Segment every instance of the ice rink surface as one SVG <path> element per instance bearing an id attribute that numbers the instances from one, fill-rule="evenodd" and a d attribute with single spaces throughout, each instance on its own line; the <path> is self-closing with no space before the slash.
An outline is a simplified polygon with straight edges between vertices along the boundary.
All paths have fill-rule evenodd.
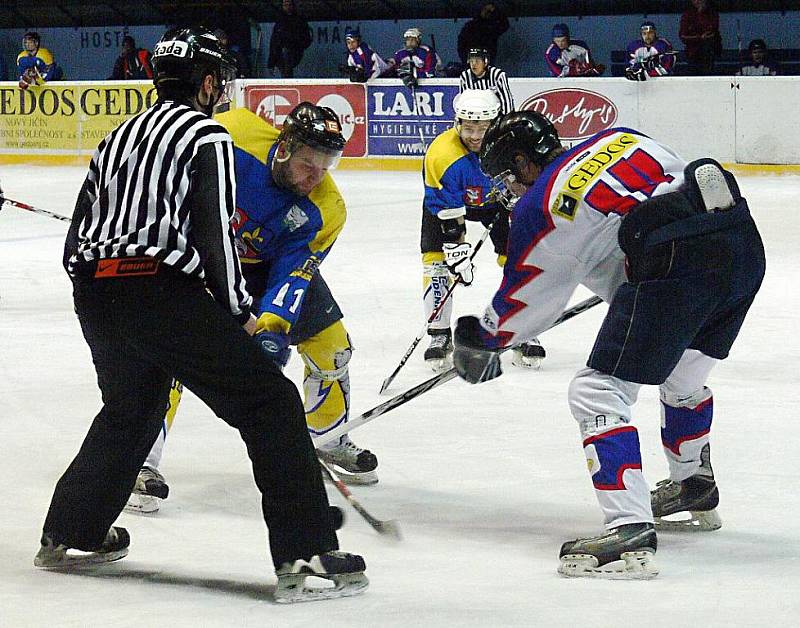
<path id="1" fill-rule="evenodd" d="M 602 305 L 541 336 L 549 355 L 540 373 L 514 368 L 505 355 L 505 376 L 478 387 L 454 380 L 352 432 L 354 440 L 379 455 L 379 485 L 354 489 L 357 498 L 379 518 L 399 520 L 405 537 L 399 544 L 383 540 L 347 506 L 348 521 L 340 533 L 341 548 L 365 555 L 372 586 L 365 596 L 286 607 L 271 603 L 274 579 L 257 492 L 238 433 L 213 416 L 194 396 L 186 395 L 169 438 L 162 467 L 172 492 L 155 517 L 120 516 L 132 535 L 129 557 L 81 576 L 42 572 L 31 565 L 54 484 L 74 455 L 100 403 L 94 371 L 71 304 L 70 284 L 60 264 L 66 224 L 7 206 L 0 213 L 0 531 L 0 626 L 137 626 L 325 626 L 540 626 L 794 626 L 800 618 L 800 525 L 798 521 L 798 414 L 800 221 L 797 212 L 800 176 L 741 176 L 740 183 L 765 240 L 768 264 L 766 280 L 730 357 L 713 372 L 709 383 L 715 394 L 712 458 L 721 494 L 722 529 L 709 534 L 659 534 L 659 578 L 646 582 L 561 579 L 555 572 L 561 542 L 601 531 L 601 518 L 565 394 L 573 373 L 583 365 L 606 308 Z M 356 350 L 351 364 L 352 406 L 356 415 L 384 400 L 376 393 L 422 325 L 419 229 L 422 187 L 419 173 L 335 172 L 349 209 L 348 225 L 321 270 L 342 307 Z M 1 166 L 0 179 L 8 197 L 70 215 L 85 168 Z M 645 387 L 634 412 L 642 443 L 644 473 L 651 484 L 667 476 L 660 444 L 657 392 Z M 481 312 L 499 283 L 500 271 L 488 246 L 478 254 L 476 283 L 455 293 L 456 314 Z M 389 390 L 398 393 L 431 376 L 422 359 L 425 340 Z M 301 363 L 295 355 L 287 372 L 299 384 Z M 343 505 L 340 495 L 330 488 L 331 502 Z"/>

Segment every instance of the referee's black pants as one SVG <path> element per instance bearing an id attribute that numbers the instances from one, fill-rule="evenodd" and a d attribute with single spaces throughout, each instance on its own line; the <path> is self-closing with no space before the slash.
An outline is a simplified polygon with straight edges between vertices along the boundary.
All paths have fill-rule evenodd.
<path id="1" fill-rule="evenodd" d="M 74 280 L 74 305 L 95 366 L 103 403 L 77 455 L 57 484 L 44 528 L 56 541 L 77 549 L 92 550 L 99 546 L 126 503 L 140 469 L 161 427 L 173 375 L 206 403 L 220 418 L 239 430 L 252 463 L 255 480 L 262 495 L 262 506 L 274 565 L 339 548 L 336 533 L 312 442 L 307 430 L 302 403 L 296 388 L 274 365 L 231 315 L 212 299 L 200 281 L 168 268 L 153 276 L 104 279 L 81 277 Z M 228 542 L 221 532 L 220 543 Z"/>

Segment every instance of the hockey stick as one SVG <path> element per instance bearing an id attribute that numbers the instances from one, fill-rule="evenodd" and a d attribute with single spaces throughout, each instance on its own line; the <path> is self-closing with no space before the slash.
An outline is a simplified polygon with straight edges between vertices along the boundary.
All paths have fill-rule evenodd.
<path id="1" fill-rule="evenodd" d="M 383 382 L 380 389 L 379 394 L 383 394 L 408 360 L 424 336 L 430 323 L 436 319 L 456 287 L 461 281 L 460 276 L 457 276 L 427 320 L 424 325 L 411 344 L 395 369 Z M 487 227 L 476 244 L 470 257 L 471 262 L 489 235 L 494 222 L 500 218 L 498 213 Z"/>
<path id="2" fill-rule="evenodd" d="M 456 377 L 457 373 L 454 367 L 423 382 L 352 419 L 327 433 L 314 438 L 314 444 L 317 448 L 390 411 Z M 549 326 L 548 330 L 578 315 L 602 302 L 601 297 L 593 296 L 564 311 L 554 323 Z M 508 346 L 503 351 L 513 347 Z"/>
<path id="3" fill-rule="evenodd" d="M 71 218 L 46 210 L 34 207 L 25 203 L 11 199 L 7 197 L 4 197 L 4 203 L 14 207 L 53 218 L 59 220 L 71 223 Z"/>
<path id="4" fill-rule="evenodd" d="M 402 537 L 396 520 L 380 520 L 370 514 L 352 494 L 344 483 L 337 477 L 333 471 L 321 458 L 319 461 L 323 472 L 326 476 L 334 485 L 340 493 L 348 502 L 367 522 L 373 529 L 381 535 L 390 536 L 399 541 Z"/>

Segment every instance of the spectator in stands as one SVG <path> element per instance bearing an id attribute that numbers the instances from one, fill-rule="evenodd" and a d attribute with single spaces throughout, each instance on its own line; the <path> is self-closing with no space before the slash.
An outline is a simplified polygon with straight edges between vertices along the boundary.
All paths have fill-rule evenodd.
<path id="1" fill-rule="evenodd" d="M 224 30 L 219 28 L 213 32 L 219 41 L 221 48 L 231 54 L 236 61 L 237 69 L 237 78 L 247 78 L 251 77 L 250 63 L 245 54 L 242 53 L 240 46 L 231 43 L 229 34 Z"/>
<path id="2" fill-rule="evenodd" d="M 153 79 L 153 71 L 150 52 L 145 49 L 137 48 L 134 38 L 129 35 L 125 35 L 122 40 L 122 48 L 121 53 L 116 60 L 114 64 L 110 80 L 130 80 Z"/>
<path id="3" fill-rule="evenodd" d="M 352 82 L 364 82 L 368 80 L 392 74 L 394 69 L 394 58 L 388 62 L 370 48 L 368 44 L 362 40 L 359 29 L 348 29 L 345 33 L 345 42 L 347 50 L 346 64 L 343 69 Z"/>
<path id="4" fill-rule="evenodd" d="M 40 35 L 36 32 L 27 32 L 23 37 L 23 49 L 17 57 L 17 72 L 20 89 L 26 89 L 33 85 L 40 85 L 49 81 L 60 80 L 64 78 L 63 70 L 56 64 L 52 54 L 48 49 L 40 47 Z"/>
<path id="5" fill-rule="evenodd" d="M 688 75 L 713 75 L 716 57 L 721 53 L 722 47 L 721 35 L 719 29 L 719 16 L 717 12 L 711 5 L 709 0 L 690 0 L 690 4 L 687 10 L 681 15 L 679 35 L 685 46 L 685 52 L 688 65 Z"/>
<path id="6" fill-rule="evenodd" d="M 418 27 L 408 28 L 404 33 L 405 48 L 395 52 L 394 57 L 398 75 L 406 86 L 410 88 L 416 88 L 418 78 L 431 78 L 436 76 L 436 72 L 442 68 L 442 63 L 438 54 L 429 46 L 422 44 L 422 32 Z"/>
<path id="7" fill-rule="evenodd" d="M 500 114 L 503 115 L 514 110 L 514 103 L 505 71 L 489 64 L 490 59 L 488 50 L 479 48 L 469 50 L 467 58 L 470 67 L 461 73 L 460 78 L 459 94 L 467 89 L 491 90 L 497 97 L 501 104 Z"/>
<path id="8" fill-rule="evenodd" d="M 267 66 L 272 72 L 277 67 L 283 78 L 292 78 L 294 74 L 294 69 L 301 61 L 305 50 L 309 47 L 312 41 L 312 35 L 308 22 L 297 14 L 294 0 L 282 0 L 282 11 L 276 21 L 272 32 Z"/>
<path id="9" fill-rule="evenodd" d="M 655 24 L 651 21 L 644 21 L 640 28 L 641 37 L 629 43 L 627 47 L 628 65 L 625 71 L 625 77 L 631 80 L 643 81 L 648 78 L 668 75 L 672 73 L 675 60 L 675 54 L 671 43 L 667 40 L 658 36 Z"/>
<path id="10" fill-rule="evenodd" d="M 554 77 L 578 77 L 599 76 L 604 72 L 605 66 L 594 62 L 589 48 L 585 41 L 570 38 L 570 31 L 566 24 L 560 23 L 555 25 L 552 30 L 552 41 L 545 53 L 546 62 L 551 73 Z"/>
<path id="11" fill-rule="evenodd" d="M 775 76 L 781 73 L 777 63 L 768 60 L 768 50 L 766 42 L 762 39 L 754 39 L 748 44 L 748 49 L 751 59 L 749 63 L 745 63 L 736 73 L 736 75 L 743 76 Z"/>
<path id="12" fill-rule="evenodd" d="M 497 57 L 498 38 L 509 29 L 509 22 L 507 18 L 497 7 L 494 3 L 490 2 L 482 6 L 477 17 L 467 22 L 459 33 L 457 44 L 458 53 L 464 68 L 468 65 L 468 54 L 470 49 L 484 49 L 488 51 L 489 57 L 494 61 Z"/>

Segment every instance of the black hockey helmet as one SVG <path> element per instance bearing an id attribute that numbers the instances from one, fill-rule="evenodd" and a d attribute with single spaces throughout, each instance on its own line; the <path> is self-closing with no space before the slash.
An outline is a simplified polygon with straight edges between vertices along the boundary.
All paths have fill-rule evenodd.
<path id="1" fill-rule="evenodd" d="M 279 141 L 286 140 L 290 146 L 296 143 L 304 144 L 329 155 L 340 156 L 344 148 L 346 141 L 342 133 L 342 128 L 338 116 L 331 108 L 317 105 L 304 101 L 295 107 L 287 116 L 279 137 Z"/>
<path id="2" fill-rule="evenodd" d="M 474 47 L 469 49 L 467 56 L 467 62 L 471 58 L 478 58 L 483 59 L 485 63 L 489 64 L 489 53 L 487 49 L 478 47 Z"/>
<path id="3" fill-rule="evenodd" d="M 540 166 L 544 165 L 546 155 L 561 145 L 556 129 L 548 119 L 539 113 L 531 111 L 518 111 L 509 113 L 494 120 L 485 134 L 480 153 L 481 168 L 492 179 L 508 171 L 515 175 L 515 156 L 521 153 L 531 161 Z"/>
<path id="4" fill-rule="evenodd" d="M 201 28 L 177 28 L 168 30 L 154 46 L 152 60 L 154 71 L 154 83 L 156 87 L 166 83 L 175 83 L 182 84 L 194 90 L 199 89 L 204 77 L 210 74 L 214 75 L 220 82 L 221 91 L 225 91 L 225 86 L 236 78 L 236 62 L 234 57 L 220 45 L 218 38 L 209 29 Z"/>

